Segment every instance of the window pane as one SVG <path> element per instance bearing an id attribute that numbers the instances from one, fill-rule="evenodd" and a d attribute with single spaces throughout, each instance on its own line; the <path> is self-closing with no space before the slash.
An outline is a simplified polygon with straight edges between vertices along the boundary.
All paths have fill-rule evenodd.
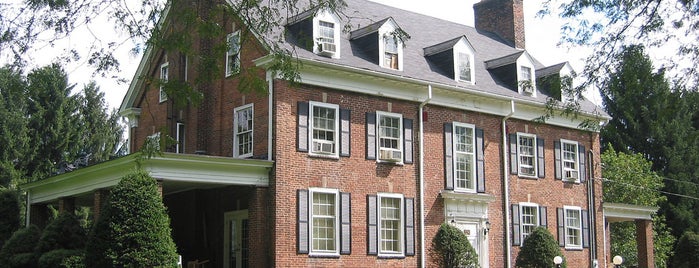
<path id="1" fill-rule="evenodd" d="M 402 252 L 401 243 L 401 213 L 400 198 L 389 198 L 383 197 L 381 200 L 380 213 L 381 229 L 380 227 L 381 237 L 380 246 L 381 252 L 394 253 Z"/>
<path id="2" fill-rule="evenodd" d="M 469 54 L 463 53 L 459 53 L 458 55 L 458 59 L 459 79 L 462 80 L 467 81 L 471 81 L 471 67 L 470 58 Z"/>
<path id="3" fill-rule="evenodd" d="M 335 194 L 329 193 L 313 193 L 312 208 L 312 251 L 323 251 L 334 252 L 336 249 L 336 219 Z"/>
<path id="4" fill-rule="evenodd" d="M 524 136 L 519 136 L 518 150 L 519 154 L 519 165 L 520 171 L 518 172 L 522 175 L 534 176 L 536 163 L 535 162 L 535 141 L 534 137 Z"/>
<path id="5" fill-rule="evenodd" d="M 330 22 L 320 21 L 319 22 L 319 41 L 321 42 L 334 43 L 334 24 Z"/>
<path id="6" fill-rule="evenodd" d="M 475 165 L 474 142 L 473 128 L 462 126 L 454 126 L 454 142 L 455 166 L 454 164 L 455 172 L 455 185 L 457 189 L 462 189 L 471 190 L 475 189 L 474 179 Z"/>
<path id="7" fill-rule="evenodd" d="M 253 146 L 252 142 L 253 128 L 253 112 L 252 107 L 248 107 L 243 109 L 237 110 L 235 115 L 235 126 L 234 130 L 235 134 L 235 143 L 237 146 L 237 156 L 251 154 Z"/>
<path id="8" fill-rule="evenodd" d="M 521 229 L 522 241 L 531 234 L 534 228 L 538 226 L 538 207 L 534 206 L 521 206 Z"/>
<path id="9" fill-rule="evenodd" d="M 578 247 L 581 246 L 581 221 L 580 210 L 574 209 L 565 209 L 565 217 L 566 239 L 566 246 Z"/>
<path id="10" fill-rule="evenodd" d="M 401 132 L 400 117 L 393 117 L 385 115 L 381 115 L 379 121 L 379 143 L 381 148 L 386 148 L 391 149 L 400 150 L 400 141 L 401 137 L 400 130 Z"/>

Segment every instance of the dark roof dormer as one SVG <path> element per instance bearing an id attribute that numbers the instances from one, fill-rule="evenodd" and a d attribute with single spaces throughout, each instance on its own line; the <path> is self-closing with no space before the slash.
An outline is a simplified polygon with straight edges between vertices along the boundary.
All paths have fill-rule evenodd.
<path id="1" fill-rule="evenodd" d="M 286 37 L 289 42 L 313 52 L 315 54 L 326 57 L 335 58 L 340 58 L 341 54 L 340 46 L 341 32 L 341 22 L 339 18 L 336 14 L 324 10 L 312 9 L 292 17 L 287 20 L 287 28 L 290 34 Z"/>
<path id="2" fill-rule="evenodd" d="M 537 92 L 535 77 L 536 77 L 533 58 L 525 51 L 520 51 L 515 53 L 498 58 L 486 61 L 486 68 L 492 75 L 503 83 L 509 88 L 517 91 L 520 95 L 535 97 Z"/>
<path id="3" fill-rule="evenodd" d="M 403 70 L 403 54 L 404 42 L 407 36 L 398 25 L 392 17 L 387 18 L 351 32 L 350 37 L 353 46 L 364 52 L 363 58 L 376 64 L 382 67 L 397 70 Z"/>
<path id="4" fill-rule="evenodd" d="M 563 102 L 576 101 L 576 96 L 572 94 L 573 80 L 575 73 L 571 65 L 567 62 L 561 63 L 546 67 L 536 70 L 536 81 L 542 91 L 546 92 L 551 97 Z"/>
<path id="5" fill-rule="evenodd" d="M 475 75 L 474 60 L 475 50 L 468 40 L 465 36 L 463 36 L 435 45 L 423 49 L 424 54 L 432 66 L 435 66 L 438 70 L 456 81 L 475 84 Z"/>

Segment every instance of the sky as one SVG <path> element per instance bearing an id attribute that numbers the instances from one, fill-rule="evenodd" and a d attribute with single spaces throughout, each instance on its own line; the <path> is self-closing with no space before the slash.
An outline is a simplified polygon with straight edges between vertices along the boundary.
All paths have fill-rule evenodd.
<path id="1" fill-rule="evenodd" d="M 557 44 L 560 38 L 560 30 L 561 22 L 553 15 L 543 18 L 536 17 L 542 1 L 536 0 L 524 0 L 524 6 L 526 49 L 532 56 L 547 66 L 568 61 L 576 71 L 582 70 L 584 61 L 582 60 L 589 55 L 576 48 L 576 53 L 570 53 L 567 49 L 558 47 Z M 383 4 L 452 21 L 470 26 L 474 26 L 473 10 L 472 5 L 480 0 L 431 0 L 427 1 L 389 0 L 370 0 Z M 128 88 L 128 83 L 117 83 L 116 79 L 93 76 L 92 71 L 85 63 L 71 63 L 64 67 L 68 73 L 70 82 L 76 84 L 76 89 L 80 89 L 91 80 L 95 80 L 103 92 L 110 108 L 118 109 Z M 37 49 L 32 60 L 37 66 L 43 66 L 51 63 L 54 59 L 50 55 L 56 55 L 64 46 L 86 50 L 92 44 L 85 44 L 80 37 L 70 37 L 53 47 L 45 47 Z M 116 54 L 121 63 L 119 77 L 132 80 L 142 55 L 133 55 L 128 51 L 133 47 L 132 43 L 127 42 L 118 47 Z M 95 34 L 99 32 L 104 32 L 112 26 L 107 22 L 102 22 L 101 26 L 96 26 L 91 30 L 85 30 L 75 35 L 86 34 Z M 594 94 L 588 94 L 593 101 L 599 103 Z"/>

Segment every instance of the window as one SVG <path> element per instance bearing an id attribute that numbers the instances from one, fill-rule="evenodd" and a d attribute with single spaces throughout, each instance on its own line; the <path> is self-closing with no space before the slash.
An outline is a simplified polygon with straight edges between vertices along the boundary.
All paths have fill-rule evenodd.
<path id="1" fill-rule="evenodd" d="M 561 141 L 562 149 L 562 157 L 563 171 L 564 179 L 572 181 L 579 181 L 578 156 L 578 146 L 577 142 Z"/>
<path id="2" fill-rule="evenodd" d="M 331 57 L 334 56 L 337 51 L 337 46 L 335 38 L 335 24 L 331 22 L 320 20 L 318 23 L 318 35 L 317 39 L 318 43 L 317 52 L 318 54 Z"/>
<path id="3" fill-rule="evenodd" d="M 254 117 L 253 104 L 248 104 L 234 109 L 234 157 L 241 157 L 239 158 L 250 157 L 253 155 L 253 119 Z"/>
<path id="4" fill-rule="evenodd" d="M 350 254 L 351 242 L 351 234 L 350 193 L 340 193 L 337 189 L 321 188 L 310 188 L 307 190 L 298 190 L 297 195 L 298 199 L 298 252 L 315 256 L 338 256 L 341 254 Z"/>
<path id="5" fill-rule="evenodd" d="M 311 201 L 311 208 L 310 212 L 311 218 L 311 254 L 316 253 L 328 253 L 337 254 L 339 245 L 338 232 L 339 232 L 338 223 L 338 195 L 337 191 L 324 191 L 311 189 L 310 195 L 312 196 Z"/>
<path id="6" fill-rule="evenodd" d="M 390 36 L 384 36 L 384 50 L 383 67 L 399 70 L 399 46 L 397 38 Z"/>
<path id="7" fill-rule="evenodd" d="M 380 200 L 380 207 L 379 236 L 380 246 L 379 250 L 380 254 L 402 254 L 402 221 L 401 217 L 402 213 L 402 198 L 398 197 L 383 196 L 379 196 Z"/>
<path id="8" fill-rule="evenodd" d="M 338 118 L 339 106 L 334 104 L 330 104 L 314 102 L 310 102 L 310 122 L 311 132 L 310 130 L 311 149 L 310 154 L 316 154 L 329 155 L 338 156 L 337 144 L 339 131 L 339 122 Z"/>
<path id="9" fill-rule="evenodd" d="M 517 138 L 518 140 L 518 151 L 519 173 L 520 176 L 528 176 L 532 177 L 536 176 L 536 140 L 535 136 L 531 135 L 522 134 L 518 134 Z"/>
<path id="10" fill-rule="evenodd" d="M 402 114 L 397 114 L 382 112 L 377 112 L 378 130 L 379 160 L 391 162 L 402 162 L 402 145 L 403 141 L 402 132 L 403 128 L 402 123 Z"/>
<path id="11" fill-rule="evenodd" d="M 166 62 L 161 65 L 160 70 L 160 77 L 159 98 L 159 102 L 164 102 L 168 100 L 168 97 L 164 89 L 164 85 L 168 82 L 169 68 L 169 64 Z"/>
<path id="12" fill-rule="evenodd" d="M 574 207 L 564 207 L 565 231 L 565 248 L 582 248 L 582 231 L 581 216 L 581 212 L 580 208 Z"/>
<path id="13" fill-rule="evenodd" d="M 240 68 L 240 33 L 238 30 L 237 32 L 228 34 L 227 39 L 227 47 L 228 49 L 226 55 L 226 62 L 225 75 L 226 77 L 230 76 L 239 72 Z"/>
<path id="14" fill-rule="evenodd" d="M 462 124 L 454 124 L 454 155 L 455 183 L 454 187 L 456 190 L 475 191 L 475 135 L 473 126 Z"/>
<path id="15" fill-rule="evenodd" d="M 458 54 L 458 80 L 461 81 L 472 82 L 473 80 L 472 74 L 471 59 L 471 55 L 466 53 L 460 52 Z"/>
<path id="16" fill-rule="evenodd" d="M 534 205 L 520 205 L 521 211 L 521 238 L 524 243 L 526 238 L 531 234 L 535 227 L 539 226 L 538 206 Z"/>
<path id="17" fill-rule="evenodd" d="M 414 198 L 404 198 L 402 194 L 386 193 L 380 193 L 377 195 L 369 195 L 367 202 L 368 207 L 367 211 L 368 229 L 368 254 L 383 257 L 396 257 L 411 256 L 415 255 L 414 216 Z"/>
<path id="18" fill-rule="evenodd" d="M 520 66 L 519 81 L 519 88 L 520 86 L 522 92 L 526 94 L 533 95 L 534 95 L 535 91 L 535 86 L 533 81 L 533 77 L 532 68 L 528 66 Z"/>
<path id="19" fill-rule="evenodd" d="M 183 123 L 177 123 L 176 126 L 176 142 L 177 140 L 176 149 L 176 153 L 184 153 L 185 151 L 185 124 Z"/>

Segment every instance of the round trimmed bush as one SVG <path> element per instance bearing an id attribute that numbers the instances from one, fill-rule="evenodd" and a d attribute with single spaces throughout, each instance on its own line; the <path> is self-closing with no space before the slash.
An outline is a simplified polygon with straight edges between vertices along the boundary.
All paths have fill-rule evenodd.
<path id="1" fill-rule="evenodd" d="M 521 268 L 548 268 L 553 266 L 553 259 L 555 256 L 559 256 L 563 257 L 558 244 L 556 240 L 550 232 L 545 227 L 536 227 L 529 236 L 525 239 L 518 255 L 516 259 L 515 266 Z M 561 267 L 565 268 L 566 266 L 565 257 Z"/>
<path id="2" fill-rule="evenodd" d="M 439 267 L 478 267 L 478 257 L 475 250 L 470 243 L 467 236 L 462 231 L 448 223 L 442 223 L 432 242 L 433 247 Z"/>
<path id="3" fill-rule="evenodd" d="M 87 236 L 78 219 L 74 214 L 66 212 L 61 213 L 46 226 L 37 245 L 36 250 L 37 254 L 43 254 L 53 250 L 63 249 L 67 249 L 71 250 L 76 249 L 83 249 L 85 245 L 85 241 Z"/>
<path id="4" fill-rule="evenodd" d="M 66 267 L 64 263 L 68 260 L 74 257 L 83 255 L 83 250 L 79 249 L 55 249 L 57 250 L 52 250 L 42 254 L 38 261 L 38 267 L 43 268 Z"/>
<path id="5" fill-rule="evenodd" d="M 33 252 L 41 236 L 41 232 L 37 226 L 31 224 L 31 226 L 17 230 L 6 242 L 0 250 L 0 263 L 6 264 L 6 267 L 36 267 L 38 256 Z"/>

